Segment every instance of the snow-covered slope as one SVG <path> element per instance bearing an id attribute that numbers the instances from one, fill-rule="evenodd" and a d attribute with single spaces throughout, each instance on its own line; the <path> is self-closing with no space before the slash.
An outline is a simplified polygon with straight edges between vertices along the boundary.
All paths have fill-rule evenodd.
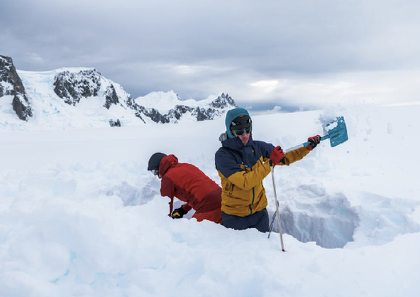
<path id="1" fill-rule="evenodd" d="M 136 103 L 143 106 L 147 108 L 154 108 L 162 114 L 166 114 L 177 105 L 188 105 L 193 107 L 197 107 L 197 101 L 192 99 L 186 100 L 181 101 L 177 94 L 172 90 L 168 92 L 153 92 L 145 96 L 139 97 L 135 99 Z"/>
<path id="2" fill-rule="evenodd" d="M 169 199 L 159 195 L 159 180 L 146 171 L 148 158 L 155 152 L 174 153 L 181 162 L 189 162 L 197 166 L 219 184 L 220 179 L 214 167 L 214 154 L 220 145 L 218 137 L 224 130 L 224 118 L 209 121 L 135 127 L 80 129 L 60 131 L 0 131 L 0 296 L 167 296 L 177 294 L 184 296 L 345 296 L 417 297 L 420 293 L 418 277 L 420 272 L 420 193 L 418 165 L 420 161 L 419 148 L 420 106 L 400 107 L 383 107 L 355 106 L 330 110 L 253 116 L 253 137 L 289 148 L 322 131 L 321 122 L 333 116 L 344 115 L 350 140 L 332 149 L 325 141 L 302 160 L 287 167 L 276 167 L 275 176 L 282 217 L 286 252 L 281 253 L 278 233 L 270 237 L 255 230 L 236 231 L 208 222 L 197 223 L 194 219 L 173 220 L 167 216 Z M 273 189 L 270 175 L 264 182 L 269 200 L 269 214 L 274 212 Z"/>
<path id="3" fill-rule="evenodd" d="M 93 68 L 62 68 L 51 71 L 37 72 L 15 70 L 11 58 L 0 56 L 0 129 L 6 130 L 83 128 L 88 127 L 129 126 L 136 126 L 153 123 L 171 123 L 210 120 L 222 115 L 229 109 L 235 106 L 234 100 L 227 94 L 223 93 L 217 96 L 212 96 L 205 100 L 182 100 L 172 91 L 167 93 L 161 92 L 152 93 L 135 100 L 125 91 L 121 85 L 106 78 Z"/>
<path id="4" fill-rule="evenodd" d="M 166 92 L 153 92 L 145 96 L 136 98 L 135 100 L 137 104 L 141 105 L 147 108 L 154 108 L 162 114 L 166 114 L 170 113 L 175 106 L 179 105 L 183 105 L 188 106 L 192 108 L 205 108 L 213 104 L 215 105 L 214 100 L 219 97 L 216 95 L 212 95 L 205 99 L 197 101 L 193 99 L 181 100 L 175 92 L 171 90 L 172 91 Z M 228 96 L 222 93 L 221 97 L 227 100 Z M 228 106 L 229 110 L 232 106 Z M 221 106 L 214 106 L 217 107 L 223 107 Z"/>
<path id="5" fill-rule="evenodd" d="M 26 91 L 33 107 L 34 115 L 33 119 L 29 120 L 27 124 L 28 127 L 38 127 L 55 129 L 72 127 L 76 128 L 89 127 L 104 127 L 109 126 L 109 121 L 118 119 L 125 124 L 130 125 L 140 125 L 144 123 L 135 116 L 133 111 L 128 107 L 126 101 L 131 97 L 120 85 L 105 78 L 98 73 L 95 69 L 83 68 L 62 68 L 52 71 L 40 72 L 18 71 L 23 83 L 26 87 Z M 106 109 L 107 102 L 111 102 Z"/>
<path id="6" fill-rule="evenodd" d="M 135 100 L 134 107 L 137 111 L 152 119 L 154 121 L 160 123 L 171 123 L 212 120 L 225 114 L 227 110 L 237 106 L 234 101 L 228 94 L 221 93 L 219 96 L 210 96 L 206 99 L 197 101 L 193 99 L 184 100 L 180 100 L 179 96 L 172 91 L 166 92 L 153 92 L 143 97 L 140 97 Z"/>

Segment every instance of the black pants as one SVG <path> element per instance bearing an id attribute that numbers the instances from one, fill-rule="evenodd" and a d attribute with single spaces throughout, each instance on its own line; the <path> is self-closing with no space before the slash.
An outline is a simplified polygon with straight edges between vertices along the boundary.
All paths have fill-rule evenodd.
<path id="1" fill-rule="evenodd" d="M 245 217 L 241 217 L 227 214 L 222 211 L 222 225 L 228 228 L 239 230 L 242 230 L 251 228 L 255 228 L 261 232 L 269 232 L 269 218 L 267 210 L 263 208 L 263 210 L 255 213 L 251 215 Z"/>

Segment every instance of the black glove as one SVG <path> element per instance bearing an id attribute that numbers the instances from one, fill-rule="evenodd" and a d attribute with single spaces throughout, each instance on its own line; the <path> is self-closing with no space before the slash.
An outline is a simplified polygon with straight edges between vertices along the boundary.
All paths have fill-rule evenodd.
<path id="1" fill-rule="evenodd" d="M 311 151 L 312 150 L 319 144 L 321 140 L 321 136 L 319 135 L 315 135 L 317 136 L 310 137 L 308 138 L 308 142 L 312 143 L 311 144 L 307 146 L 307 149 Z"/>
<path id="2" fill-rule="evenodd" d="M 183 207 L 182 207 L 175 209 L 172 213 L 172 215 L 171 215 L 173 219 L 183 218 L 182 217 L 189 211 L 184 210 Z"/>

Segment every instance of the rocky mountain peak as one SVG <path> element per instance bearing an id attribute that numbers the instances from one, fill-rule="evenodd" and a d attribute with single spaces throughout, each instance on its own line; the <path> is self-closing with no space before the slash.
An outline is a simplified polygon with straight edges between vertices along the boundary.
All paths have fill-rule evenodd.
<path id="1" fill-rule="evenodd" d="M 160 123 L 177 123 L 184 117 L 194 118 L 198 121 L 211 120 L 221 115 L 229 109 L 236 107 L 234 100 L 227 94 L 222 93 L 222 94 L 212 101 L 204 100 L 207 103 L 200 103 L 200 101 L 190 100 L 184 101 L 180 100 L 177 94 L 175 94 L 178 100 L 174 101 L 172 91 L 167 93 L 170 97 L 169 101 L 173 101 L 177 103 L 166 112 L 162 112 L 155 108 L 146 107 L 138 103 L 131 99 L 129 101 L 129 106 L 136 111 L 136 116 L 137 116 L 144 121 L 143 117 L 150 118 L 153 122 Z"/>
<path id="2" fill-rule="evenodd" d="M 212 107 L 217 108 L 235 107 L 236 107 L 236 105 L 233 99 L 227 94 L 222 93 L 218 98 L 214 100 L 211 104 Z"/>
<path id="3" fill-rule="evenodd" d="M 101 74 L 95 69 L 89 69 L 87 70 L 81 70 L 77 72 L 71 72 L 67 70 L 59 73 L 55 76 L 53 86 L 54 84 L 54 90 L 58 97 L 64 99 L 65 103 L 75 106 L 83 97 L 87 98 L 88 97 L 97 96 L 99 90 L 101 86 Z M 109 92 L 112 93 L 112 90 Z"/>
<path id="4" fill-rule="evenodd" d="M 37 72 L 16 70 L 10 57 L 0 56 L 0 97 L 7 96 L 14 96 L 5 99 L 6 104 L 4 109 L 9 115 L 13 104 L 13 109 L 21 120 L 27 121 L 32 116 L 32 110 L 36 110 L 38 124 L 53 127 L 56 123 L 61 126 L 82 127 L 86 122 L 90 126 L 101 127 L 106 123 L 114 127 L 129 125 L 138 125 L 138 123 L 176 123 L 182 121 L 198 121 L 211 120 L 224 114 L 228 109 L 236 107 L 234 100 L 226 93 L 202 100 L 187 99 L 183 100 L 174 91 L 164 92 L 153 92 L 134 100 L 124 89 L 121 85 L 104 77 L 95 68 L 63 68 L 49 71 Z"/>
<path id="5" fill-rule="evenodd" d="M 4 56 L 0 56 L 0 97 L 8 95 L 14 96 L 12 101 L 13 109 L 16 113 L 19 118 L 26 121 L 33 116 L 32 109 L 26 95 L 25 88 L 18 74 L 14 65 L 11 57 Z"/>

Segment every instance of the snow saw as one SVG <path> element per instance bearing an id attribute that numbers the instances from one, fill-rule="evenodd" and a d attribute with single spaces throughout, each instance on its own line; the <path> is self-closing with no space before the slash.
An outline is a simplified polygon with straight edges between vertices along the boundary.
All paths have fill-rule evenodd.
<path id="1" fill-rule="evenodd" d="M 326 124 L 325 128 L 327 135 L 321 137 L 321 141 L 329 139 L 331 147 L 334 147 L 348 140 L 347 128 L 344 119 L 344 117 L 340 116 L 330 123 Z M 275 218 L 277 218 L 278 225 L 279 229 L 281 248 L 283 252 L 285 252 L 282 234 L 281 221 L 279 209 L 279 202 L 277 198 L 276 188 L 274 176 L 274 166 L 271 166 L 272 179 L 275 199 L 276 201 L 276 211 L 273 216 L 270 224 L 268 238 L 270 238 L 271 231 L 272 231 Z M 308 141 L 297 146 L 284 150 L 284 153 L 290 152 L 296 150 L 300 148 L 309 146 L 312 143 Z"/>

